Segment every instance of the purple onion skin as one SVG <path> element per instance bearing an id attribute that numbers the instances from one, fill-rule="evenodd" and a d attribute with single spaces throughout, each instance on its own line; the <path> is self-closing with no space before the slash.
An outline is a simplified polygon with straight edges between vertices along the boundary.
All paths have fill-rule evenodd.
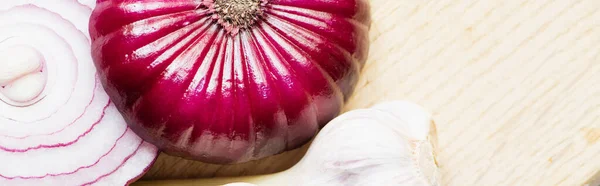
<path id="1" fill-rule="evenodd" d="M 90 19 L 90 32 L 92 39 L 92 54 L 104 87 L 133 130 L 145 140 L 155 145 L 168 154 L 209 163 L 228 164 L 245 162 L 262 158 L 296 148 L 306 143 L 328 122 L 339 114 L 344 103 L 353 90 L 368 53 L 368 32 L 370 25 L 370 14 L 367 0 L 271 0 L 263 7 L 264 14 L 258 22 L 236 34 L 229 33 L 214 19 L 213 14 L 198 0 L 107 0 L 99 2 Z"/>

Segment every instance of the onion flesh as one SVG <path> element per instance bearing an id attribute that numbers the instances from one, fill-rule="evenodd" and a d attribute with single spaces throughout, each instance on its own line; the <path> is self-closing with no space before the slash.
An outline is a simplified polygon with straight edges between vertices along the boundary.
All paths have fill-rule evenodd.
<path id="1" fill-rule="evenodd" d="M 99 81 L 90 53 L 90 38 L 87 31 L 89 17 L 96 2 L 89 0 L 76 1 L 72 0 L 49 1 L 45 0 L 20 0 L 0 3 L 0 166 L 0 185 L 127 185 L 140 177 L 153 163 L 158 153 L 156 147 L 144 141 L 129 128 L 124 119 L 110 100 Z"/>

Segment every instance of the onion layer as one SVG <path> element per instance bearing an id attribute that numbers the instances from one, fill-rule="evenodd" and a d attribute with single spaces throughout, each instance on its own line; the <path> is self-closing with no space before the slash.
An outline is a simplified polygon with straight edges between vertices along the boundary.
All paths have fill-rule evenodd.
<path id="1" fill-rule="evenodd" d="M 366 0 L 248 0 L 238 1 L 216 0 L 106 0 L 100 2 L 92 14 L 90 25 L 94 61 L 99 70 L 103 84 L 110 96 L 135 132 L 148 141 L 170 154 L 211 163 L 237 163 L 258 159 L 300 146 L 310 140 L 320 128 L 339 113 L 344 102 L 353 89 L 368 52 L 369 7 Z"/>
<path id="2" fill-rule="evenodd" d="M 90 38 L 87 31 L 88 22 L 94 3 L 88 0 L 83 4 L 74 0 L 49 1 L 45 0 L 20 0 L 0 3 L 0 163 L 0 185 L 125 185 L 137 179 L 152 164 L 157 154 L 157 148 L 143 140 L 127 127 L 125 121 L 109 98 L 99 81 L 90 54 Z"/>

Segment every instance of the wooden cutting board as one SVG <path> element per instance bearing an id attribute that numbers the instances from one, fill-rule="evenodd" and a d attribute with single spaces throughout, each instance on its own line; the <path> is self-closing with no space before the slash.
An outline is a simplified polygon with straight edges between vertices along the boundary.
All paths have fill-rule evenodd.
<path id="1" fill-rule="evenodd" d="M 367 107 L 385 100 L 404 99 L 416 102 L 431 110 L 438 126 L 439 150 L 438 159 L 443 175 L 443 184 L 456 186 L 473 185 L 585 185 L 600 185 L 595 179 L 600 176 L 600 60 L 600 0 L 492 0 L 479 1 L 469 0 L 372 0 L 373 25 L 370 37 L 372 42 L 370 56 L 355 93 L 344 110 Z M 306 147 L 263 160 L 232 166 L 209 165 L 161 155 L 155 165 L 143 179 L 150 180 L 245 175 L 276 172 L 288 168 L 302 157 Z"/>

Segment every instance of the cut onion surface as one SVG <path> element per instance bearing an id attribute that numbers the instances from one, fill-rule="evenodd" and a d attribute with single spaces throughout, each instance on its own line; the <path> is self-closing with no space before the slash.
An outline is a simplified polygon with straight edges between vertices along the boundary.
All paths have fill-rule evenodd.
<path id="1" fill-rule="evenodd" d="M 90 53 L 90 38 L 87 31 L 89 18 L 95 5 L 94 0 L 7 0 L 0 4 L 0 185 L 126 185 L 136 180 L 150 167 L 157 155 L 157 148 L 143 140 L 128 128 L 125 121 L 109 98 L 99 81 Z"/>

